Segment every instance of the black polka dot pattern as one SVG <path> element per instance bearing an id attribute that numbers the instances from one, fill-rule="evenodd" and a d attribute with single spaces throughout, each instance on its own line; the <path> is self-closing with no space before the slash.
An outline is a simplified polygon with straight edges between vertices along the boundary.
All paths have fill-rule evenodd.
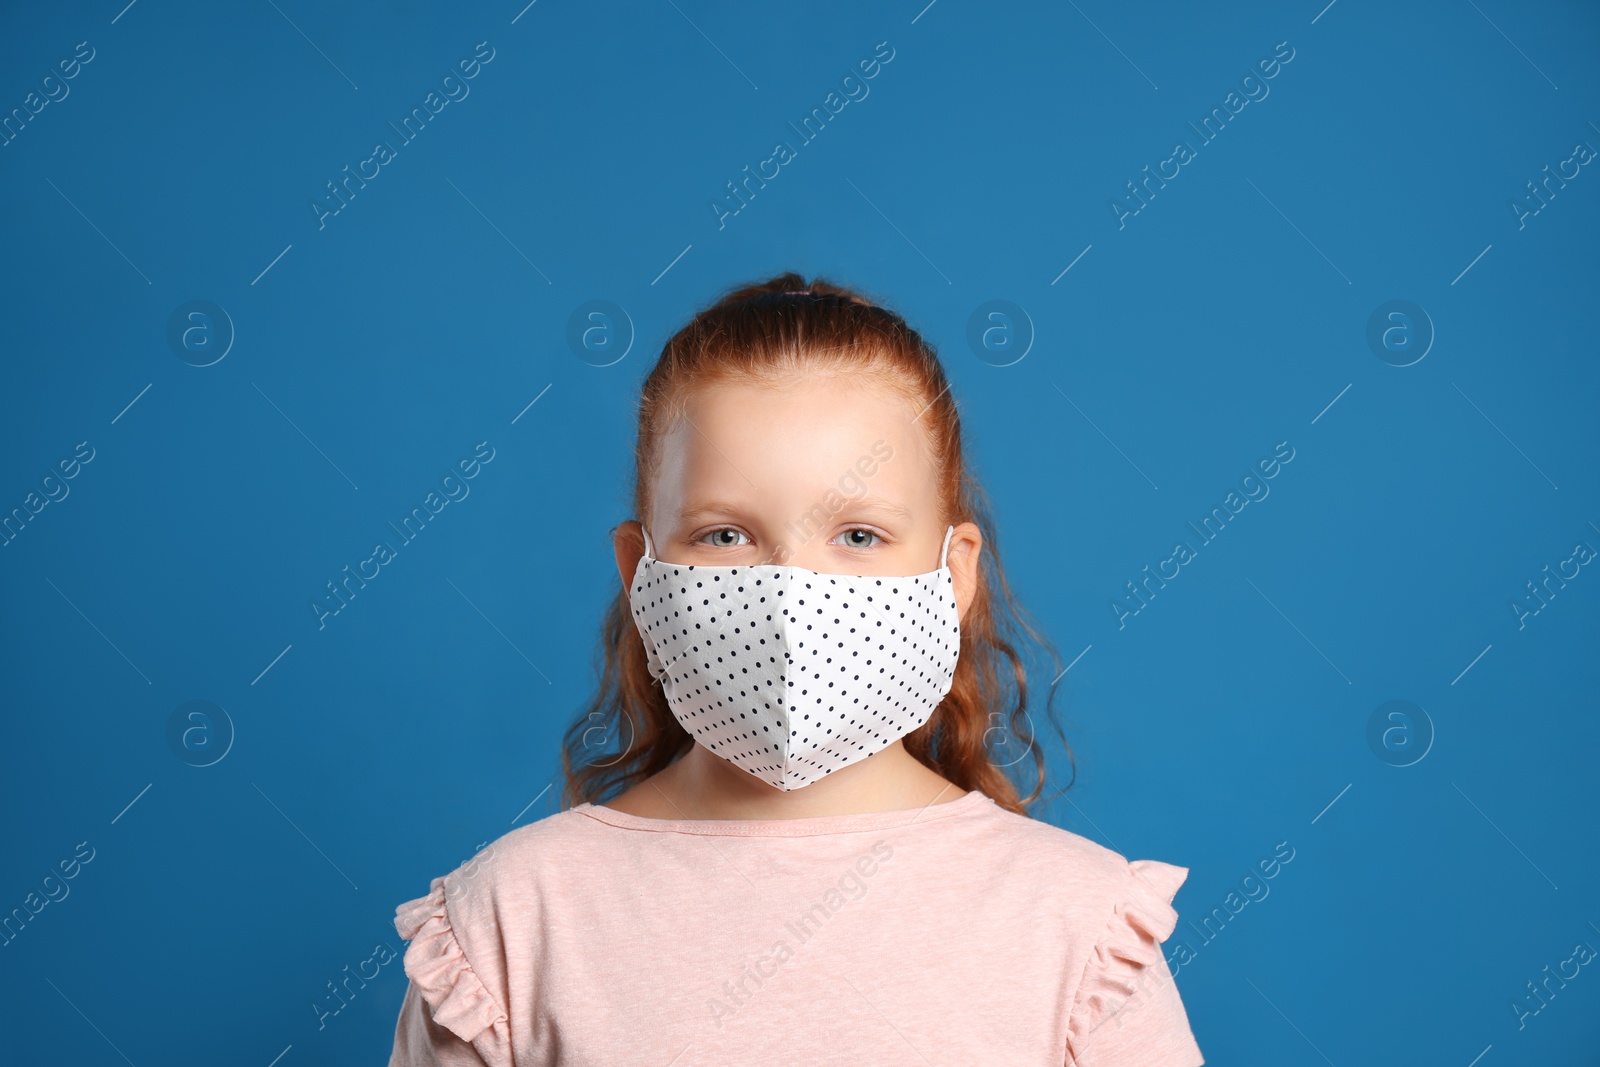
<path id="1" fill-rule="evenodd" d="M 939 570 L 903 577 L 829 575 L 791 566 L 688 566 L 655 560 L 648 537 L 630 589 L 631 611 L 646 648 L 650 671 L 662 686 L 675 717 L 703 746 L 777 788 L 792 791 L 877 752 L 926 722 L 950 688 L 960 649 L 960 621 L 947 559 L 952 526 L 945 533 Z"/>

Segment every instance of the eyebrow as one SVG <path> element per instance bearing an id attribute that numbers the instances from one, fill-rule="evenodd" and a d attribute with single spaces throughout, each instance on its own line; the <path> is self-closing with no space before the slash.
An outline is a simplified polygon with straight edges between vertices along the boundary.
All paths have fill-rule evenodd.
<path id="1" fill-rule="evenodd" d="M 847 503 L 839 511 L 852 510 L 873 511 L 908 520 L 912 518 L 912 514 L 908 508 L 879 497 L 867 496 L 859 498 L 847 498 Z M 741 514 L 744 509 L 734 504 L 721 501 L 703 501 L 690 503 L 679 513 L 680 519 L 691 520 L 713 514 L 734 515 Z M 815 506 L 824 506 L 822 501 L 818 500 Z"/>

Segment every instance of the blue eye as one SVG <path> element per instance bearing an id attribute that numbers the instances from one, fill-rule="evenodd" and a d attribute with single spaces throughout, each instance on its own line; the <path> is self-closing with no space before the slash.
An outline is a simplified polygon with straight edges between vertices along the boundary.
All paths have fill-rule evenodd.
<path id="1" fill-rule="evenodd" d="M 860 549 L 873 547 L 869 544 L 864 544 L 857 540 L 851 539 L 854 534 L 863 534 L 881 542 L 882 538 L 873 531 L 860 527 L 856 527 L 845 531 L 841 536 L 850 540 L 842 542 L 845 547 Z"/>
<path id="2" fill-rule="evenodd" d="M 710 531 L 701 538 L 702 543 L 711 543 L 715 547 L 741 547 L 737 541 L 731 543 L 726 540 L 719 540 L 712 542 L 706 542 L 706 538 L 720 538 L 724 535 L 731 534 L 740 537 L 746 536 L 741 532 L 732 528 L 725 527 Z"/>

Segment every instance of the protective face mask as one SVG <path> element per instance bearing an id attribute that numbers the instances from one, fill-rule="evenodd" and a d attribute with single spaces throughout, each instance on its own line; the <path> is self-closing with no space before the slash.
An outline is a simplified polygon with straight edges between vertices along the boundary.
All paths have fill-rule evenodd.
<path id="1" fill-rule="evenodd" d="M 831 575 L 783 565 L 715 566 L 672 564 L 654 558 L 649 533 L 630 588 L 630 608 L 646 648 L 650 672 L 663 689 L 676 720 L 704 747 L 778 789 L 793 790 L 874 754 L 926 722 L 950 688 L 960 649 L 960 619 L 946 557 L 954 526 L 946 529 L 938 570 L 904 577 Z"/>

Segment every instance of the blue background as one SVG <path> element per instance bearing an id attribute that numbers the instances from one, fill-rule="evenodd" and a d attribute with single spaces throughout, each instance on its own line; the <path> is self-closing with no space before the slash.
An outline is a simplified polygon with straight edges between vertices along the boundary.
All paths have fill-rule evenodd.
<path id="1" fill-rule="evenodd" d="M 690 0 L 628 4 L 111 3 L 0 13 L 0 110 L 10 114 L 82 40 L 94 57 L 0 148 L 4 289 L 0 507 L 10 514 L 85 440 L 94 456 L 0 551 L 4 661 L 0 910 L 17 909 L 83 841 L 94 857 L 0 952 L 0 1058 L 9 1063 L 383 1063 L 406 982 L 397 958 L 334 1015 L 328 986 L 396 939 L 393 910 L 502 832 L 557 811 L 560 734 L 591 690 L 597 619 L 618 582 L 606 531 L 624 517 L 636 388 L 666 337 L 727 286 L 790 269 L 861 287 L 904 313 L 942 352 L 1002 534 L 1008 576 L 1069 662 L 1056 703 L 1078 759 L 1078 783 L 1036 813 L 1121 852 L 1188 866 L 1176 932 L 1195 952 L 1176 978 L 1210 1064 L 1594 1064 L 1600 1043 L 1600 976 L 1592 963 L 1520 1026 L 1512 1002 L 1583 942 L 1600 949 L 1595 754 L 1600 577 L 1589 564 L 1521 623 L 1511 605 L 1580 543 L 1600 549 L 1595 326 L 1600 175 L 1590 163 L 1521 222 L 1512 204 L 1581 142 L 1600 148 L 1596 8 L 1580 3 L 1016 4 L 733 5 Z M 426 530 L 322 628 L 309 605 L 484 440 L 495 456 Z M 1110 607 L 1282 440 L 1295 458 L 1135 616 Z M 884 40 L 894 57 L 742 210 L 720 220 L 711 205 Z M 341 211 L 320 220 L 311 205 L 483 41 L 494 57 Z M 1190 130 L 1282 41 L 1294 55 L 1210 144 Z M 1281 841 L 1295 858 L 1208 943 L 1194 927 Z M 1110 206 L 1182 138 L 1196 155 L 1134 215 Z M 599 348 L 568 342 L 573 313 L 595 299 L 615 305 Z M 1386 347 L 1368 344 L 1368 319 L 1392 299 L 1420 306 Z M 177 346 L 168 323 L 196 299 L 219 307 Z M 1396 699 L 1421 708 L 1375 744 L 1368 722 Z M 182 743 L 169 724 L 194 699 L 220 708 Z M 995 346 L 967 344 L 975 314 Z"/>

